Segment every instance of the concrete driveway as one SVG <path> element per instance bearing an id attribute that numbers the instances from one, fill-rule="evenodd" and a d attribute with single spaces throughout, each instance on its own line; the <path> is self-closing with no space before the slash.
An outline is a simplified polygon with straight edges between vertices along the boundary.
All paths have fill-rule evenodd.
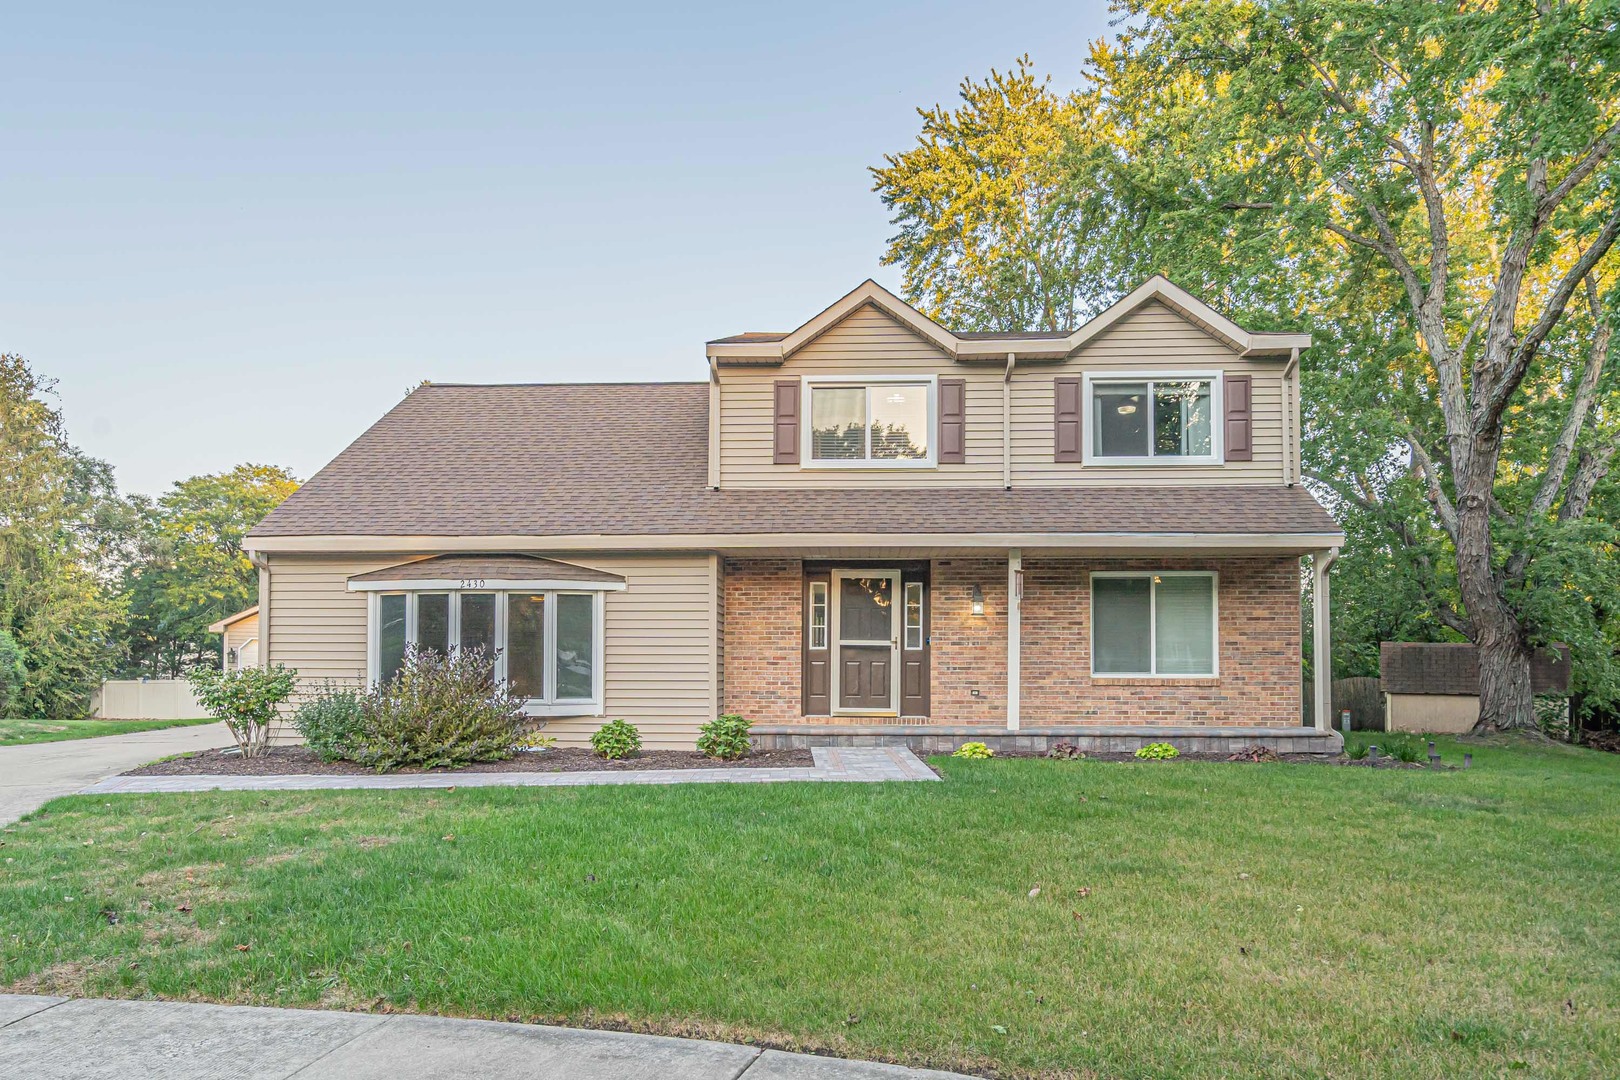
<path id="1" fill-rule="evenodd" d="M 732 1044 L 644 1035 L 409 1015 L 381 1015 L 147 1001 L 117 1001 L 0 995 L 0 1076 L 48 1080 L 285 1080 L 418 1080 L 479 1077 L 506 1080 L 968 1080 L 956 1074 L 782 1052 Z"/>
<path id="2" fill-rule="evenodd" d="M 219 723 L 92 738 L 0 748 L 0 825 L 9 824 L 54 798 L 74 793 L 103 778 L 167 755 L 231 745 L 234 740 L 223 723 Z"/>

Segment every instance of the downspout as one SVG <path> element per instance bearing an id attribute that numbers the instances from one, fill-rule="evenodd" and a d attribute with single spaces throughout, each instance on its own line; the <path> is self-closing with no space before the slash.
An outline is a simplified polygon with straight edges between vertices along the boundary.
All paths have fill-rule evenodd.
<path id="1" fill-rule="evenodd" d="M 1282 373 L 1284 418 L 1283 441 L 1283 467 L 1285 486 L 1295 486 L 1297 473 L 1295 467 L 1297 456 L 1294 445 L 1299 421 L 1294 389 L 1294 382 L 1299 362 L 1300 350 L 1296 347 L 1290 350 L 1290 358 Z"/>
<path id="2" fill-rule="evenodd" d="M 1016 362 L 1016 354 L 1009 351 L 1004 375 L 1003 394 L 1003 444 L 1002 449 L 1003 471 L 1003 490 L 1012 490 L 1011 441 L 1011 409 L 1012 377 Z"/>
<path id="3" fill-rule="evenodd" d="M 259 582 L 258 600 L 259 614 L 259 666 L 264 669 L 269 667 L 271 645 L 271 604 L 270 599 L 271 576 L 270 563 L 266 555 L 249 549 L 248 554 L 252 565 L 258 570 Z"/>

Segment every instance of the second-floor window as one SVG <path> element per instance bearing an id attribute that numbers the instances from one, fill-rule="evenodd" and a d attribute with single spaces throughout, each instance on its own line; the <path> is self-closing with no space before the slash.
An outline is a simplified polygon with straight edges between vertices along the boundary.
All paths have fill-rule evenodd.
<path id="1" fill-rule="evenodd" d="M 861 379 L 808 379 L 805 384 L 806 424 L 804 461 L 815 467 L 882 467 L 929 466 L 935 461 L 930 436 L 934 423 L 935 393 L 933 380 L 889 377 Z"/>
<path id="2" fill-rule="evenodd" d="M 1220 425 L 1216 422 L 1220 405 L 1220 379 L 1218 373 L 1198 372 L 1140 376 L 1087 377 L 1086 385 L 1091 434 L 1086 441 L 1086 462 L 1100 464 L 1210 464 L 1220 462 Z"/>

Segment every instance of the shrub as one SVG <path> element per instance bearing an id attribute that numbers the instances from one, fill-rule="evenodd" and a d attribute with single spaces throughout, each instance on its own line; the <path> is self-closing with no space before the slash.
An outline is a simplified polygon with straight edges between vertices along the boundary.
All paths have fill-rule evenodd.
<path id="1" fill-rule="evenodd" d="M 249 668 L 226 672 L 210 668 L 198 669 L 189 674 L 188 679 L 200 704 L 213 716 L 225 722 L 244 757 L 259 757 L 267 751 L 270 730 L 278 715 L 278 707 L 290 697 L 296 682 L 296 670 L 278 664 L 273 668 Z"/>
<path id="2" fill-rule="evenodd" d="M 365 695 L 361 690 L 326 682 L 316 694 L 303 702 L 292 716 L 292 723 L 302 736 L 306 745 L 325 762 L 353 758 L 364 730 L 364 709 Z"/>
<path id="3" fill-rule="evenodd" d="M 1083 760 L 1088 756 L 1074 743 L 1066 741 L 1060 741 L 1050 745 L 1045 755 L 1049 758 L 1071 760 Z"/>
<path id="4" fill-rule="evenodd" d="M 1167 760 L 1179 757 L 1179 752 L 1176 747 L 1168 743 L 1159 742 L 1146 745 L 1136 750 L 1134 756 L 1139 759 L 1146 760 Z"/>
<path id="5" fill-rule="evenodd" d="M 449 657 L 408 646 L 401 670 L 393 680 L 376 688 L 363 699 L 362 730 L 352 759 L 382 771 L 406 766 L 457 767 L 475 761 L 501 760 L 511 755 L 527 723 L 522 700 L 493 679 L 494 657 L 481 649 L 455 650 Z"/>
<path id="6" fill-rule="evenodd" d="M 19 703 L 27 673 L 24 650 L 7 630 L 0 628 L 0 719 L 10 714 L 11 708 Z"/>
<path id="7" fill-rule="evenodd" d="M 608 760 L 618 760 L 630 757 L 641 749 L 641 738 L 637 728 L 623 719 L 616 719 L 605 724 L 592 735 L 591 741 L 594 752 L 599 756 Z"/>
<path id="8" fill-rule="evenodd" d="M 980 760 L 992 758 L 996 752 L 982 742 L 966 742 L 952 754 L 953 758 L 972 760 Z"/>
<path id="9" fill-rule="evenodd" d="M 696 743 L 698 751 L 707 756 L 727 761 L 738 760 L 748 755 L 751 749 L 749 738 L 750 722 L 740 715 L 734 714 L 725 714 L 702 726 Z"/>
<path id="10" fill-rule="evenodd" d="M 1379 747 L 1381 753 L 1407 763 L 1420 763 L 1427 760 L 1427 742 L 1420 737 L 1409 733 L 1385 732 L 1380 734 L 1375 745 Z"/>
<path id="11" fill-rule="evenodd" d="M 1544 694 L 1535 696 L 1533 704 L 1534 714 L 1542 734 L 1550 738 L 1561 741 L 1569 741 L 1571 732 L 1569 698 L 1559 694 Z"/>
<path id="12" fill-rule="evenodd" d="M 514 744 L 514 749 L 523 751 L 538 752 L 553 748 L 557 741 L 554 737 L 543 734 L 540 730 L 532 730 L 520 736 Z"/>
<path id="13" fill-rule="evenodd" d="M 1347 757 L 1352 760 L 1361 760 L 1367 757 L 1371 739 L 1364 734 L 1358 733 L 1352 733 L 1345 738 L 1344 751 Z M 1360 734 L 1359 738 L 1350 736 Z"/>

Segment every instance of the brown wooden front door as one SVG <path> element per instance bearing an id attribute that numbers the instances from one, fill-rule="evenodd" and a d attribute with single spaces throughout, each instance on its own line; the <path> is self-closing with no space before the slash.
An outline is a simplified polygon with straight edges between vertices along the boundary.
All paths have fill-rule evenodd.
<path id="1" fill-rule="evenodd" d="M 897 713 L 897 675 L 896 654 L 899 648 L 901 587 L 901 573 L 897 570 L 851 570 L 832 573 L 833 628 L 837 655 L 835 661 L 834 711 L 849 713 Z"/>

